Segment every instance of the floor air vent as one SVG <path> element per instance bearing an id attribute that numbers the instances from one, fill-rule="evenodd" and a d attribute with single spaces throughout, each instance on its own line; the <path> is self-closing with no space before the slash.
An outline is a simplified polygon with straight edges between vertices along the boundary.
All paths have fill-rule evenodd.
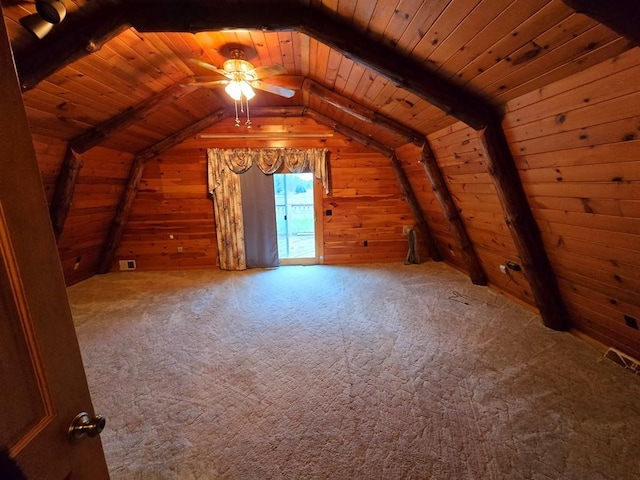
<path id="1" fill-rule="evenodd" d="M 640 361 L 614 348 L 609 348 L 605 355 L 606 358 L 612 360 L 626 369 L 637 375 L 640 375 Z"/>

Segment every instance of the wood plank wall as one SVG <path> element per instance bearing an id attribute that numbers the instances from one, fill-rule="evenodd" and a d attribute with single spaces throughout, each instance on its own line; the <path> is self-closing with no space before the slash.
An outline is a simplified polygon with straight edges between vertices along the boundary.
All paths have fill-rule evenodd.
<path id="1" fill-rule="evenodd" d="M 55 189 L 57 179 L 67 148 L 67 142 L 61 140 L 38 134 L 32 132 L 32 139 L 42 179 L 43 186 L 48 203 L 51 204 Z"/>
<path id="2" fill-rule="evenodd" d="M 63 233 L 58 244 L 59 252 L 66 283 L 70 285 L 90 277 L 94 274 L 102 252 L 103 245 L 122 191 L 127 181 L 132 155 L 101 147 L 96 147 L 83 154 L 84 166 L 80 171 L 71 208 L 69 212 Z M 47 199 L 50 204 L 54 192 L 57 178 L 66 150 L 66 142 L 34 133 L 32 137 Z"/>
<path id="3" fill-rule="evenodd" d="M 484 159 L 485 154 L 478 137 L 478 132 L 460 122 L 429 135 L 428 138 L 468 234 L 486 274 L 489 283 L 513 298 L 529 305 L 534 305 L 533 297 L 528 283 L 522 271 L 518 272 L 510 270 L 508 274 L 500 273 L 500 266 L 510 261 L 520 264 L 521 260 L 517 253 L 504 219 L 504 215 Z M 450 234 L 441 228 L 438 233 L 442 251 L 447 257 L 448 262 L 466 270 L 466 266 L 462 262 L 458 248 Z M 430 224 L 438 225 L 444 221 L 442 214 L 434 208 L 428 211 Z M 419 176 L 426 186 L 422 188 L 430 190 L 429 183 L 423 168 L 419 166 L 422 170 Z"/>
<path id="4" fill-rule="evenodd" d="M 640 321 L 640 49 L 636 48 L 611 60 L 509 102 L 504 125 L 529 201 L 542 233 L 546 248 L 575 327 L 607 345 L 615 346 L 640 359 L 640 332 L 625 322 L 625 315 Z"/>
<path id="5" fill-rule="evenodd" d="M 217 253 L 212 203 L 206 192 L 206 176 L 205 157 L 207 148 L 280 147 L 310 148 L 325 147 L 330 150 L 330 166 L 333 191 L 331 196 L 323 195 L 323 211 L 332 210 L 332 216 L 323 216 L 324 262 L 329 264 L 398 261 L 405 260 L 408 248 L 407 237 L 403 236 L 403 225 L 413 225 L 413 218 L 397 184 L 388 159 L 339 134 L 335 133 L 325 140 L 312 138 L 296 138 L 287 140 L 203 139 L 198 135 L 169 150 L 147 165 L 127 228 L 116 258 L 136 260 L 138 270 L 201 268 L 215 268 Z M 319 125 L 309 118 L 254 118 L 252 132 L 308 134 L 331 131 L 327 127 Z M 238 133 L 231 119 L 227 119 L 206 130 L 205 134 L 224 135 Z M 177 246 L 183 247 L 183 253 L 177 253 Z"/>
<path id="6" fill-rule="evenodd" d="M 440 206 L 432 190 L 426 173 L 423 167 L 419 162 L 421 157 L 421 148 L 410 143 L 397 149 L 396 153 L 400 161 L 427 221 L 433 235 L 446 262 L 459 269 L 465 271 L 467 267 L 463 262 L 461 254 L 451 233 L 449 223 L 446 219 Z M 424 245 L 419 241 L 419 253 L 421 257 L 426 254 Z"/>
<path id="7" fill-rule="evenodd" d="M 408 239 L 403 234 L 403 226 L 414 227 L 415 221 L 401 192 L 388 157 L 372 152 L 351 141 L 352 144 L 332 151 L 330 162 L 332 185 L 332 193 L 330 197 L 324 196 L 324 263 L 331 264 L 374 262 L 393 262 L 405 260 L 408 252 Z M 427 260 L 427 254 L 422 249 L 421 260 Z M 326 210 L 332 210 L 332 216 L 326 216 Z"/>
<path id="8" fill-rule="evenodd" d="M 79 174 L 70 211 L 58 246 L 63 269 L 67 283 L 72 284 L 94 275 L 102 254 L 104 240 L 107 236 L 115 212 L 129 175 L 129 170 L 133 155 L 101 147 L 96 147 L 83 154 L 84 165 Z"/>
<path id="9" fill-rule="evenodd" d="M 201 268 L 216 268 L 217 252 L 212 203 L 207 193 L 206 176 L 206 155 L 196 141 L 187 141 L 147 163 L 126 229 L 121 244 L 116 253 L 116 260 L 136 260 L 138 270 L 155 270 Z M 119 271 L 117 261 L 112 270 Z M 178 247 L 184 251 L 178 253 Z"/>

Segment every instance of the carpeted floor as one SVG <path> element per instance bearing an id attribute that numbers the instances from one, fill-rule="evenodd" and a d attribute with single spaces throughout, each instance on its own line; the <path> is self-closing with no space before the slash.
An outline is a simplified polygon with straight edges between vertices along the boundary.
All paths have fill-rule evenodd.
<path id="1" fill-rule="evenodd" d="M 575 337 L 543 328 L 538 317 L 485 287 L 472 286 L 465 276 L 443 264 L 428 263 L 420 265 L 307 266 L 239 272 L 195 271 L 157 273 L 135 272 L 97 276 L 68 289 L 96 411 L 106 414 L 108 422 L 102 436 L 112 479 L 640 479 L 640 378 L 630 374 Z"/>

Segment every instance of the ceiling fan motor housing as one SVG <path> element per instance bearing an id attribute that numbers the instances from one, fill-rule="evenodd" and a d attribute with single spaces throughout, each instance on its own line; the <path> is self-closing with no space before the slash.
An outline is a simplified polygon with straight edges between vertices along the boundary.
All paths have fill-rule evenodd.
<path id="1" fill-rule="evenodd" d="M 223 64 L 223 71 L 230 73 L 248 73 L 249 71 L 254 70 L 254 66 L 249 62 L 245 60 L 239 59 L 228 59 Z"/>

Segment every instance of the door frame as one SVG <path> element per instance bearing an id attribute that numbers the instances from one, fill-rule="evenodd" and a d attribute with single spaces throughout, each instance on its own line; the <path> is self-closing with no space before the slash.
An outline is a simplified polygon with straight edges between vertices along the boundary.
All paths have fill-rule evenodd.
<path id="1" fill-rule="evenodd" d="M 69 439 L 68 428 L 75 416 L 82 411 L 93 412 L 92 405 L 80 352 L 44 191 L 5 23 L 4 18 L 0 22 L 0 92 L 0 166 L 3 173 L 0 177 L 0 201 L 2 213 L 2 257 L 0 267 L 7 271 L 7 292 L 12 293 L 11 320 L 20 326 L 19 338 L 1 339 L 11 346 L 26 346 L 31 358 L 11 357 L 13 369 L 30 363 L 29 367 L 22 370 L 22 375 L 32 375 L 38 385 L 42 410 L 30 413 L 21 423 L 32 427 L 12 432 L 10 451 L 29 478 L 45 478 L 108 479 L 108 473 L 100 439 L 94 438 L 75 443 Z M 20 409 L 17 401 L 10 412 L 0 412 L 0 418 Z"/>
<path id="2" fill-rule="evenodd" d="M 289 265 L 309 265 L 324 264 L 324 251 L 323 228 L 323 206 L 324 194 L 323 187 L 319 180 L 314 177 L 312 182 L 313 188 L 314 224 L 315 257 L 303 258 L 280 258 L 279 263 L 284 266 Z M 275 174 L 295 174 L 284 167 Z"/>
<path id="3" fill-rule="evenodd" d="M 324 211 L 323 207 L 325 194 L 323 186 L 319 180 L 314 178 L 314 213 L 316 250 L 316 264 L 324 264 L 324 240 L 323 236 L 324 218 Z"/>

